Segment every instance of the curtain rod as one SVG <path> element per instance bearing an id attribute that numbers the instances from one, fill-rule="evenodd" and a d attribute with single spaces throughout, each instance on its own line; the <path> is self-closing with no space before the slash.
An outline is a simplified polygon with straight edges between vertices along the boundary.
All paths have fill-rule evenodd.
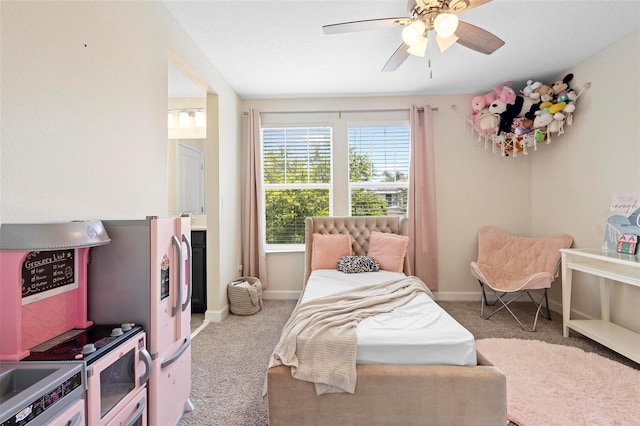
<path id="1" fill-rule="evenodd" d="M 340 114 L 345 113 L 349 113 L 390 112 L 396 112 L 409 111 L 409 108 L 400 108 L 396 109 L 378 109 L 356 110 L 330 110 L 308 111 L 261 111 L 260 114 L 323 114 L 321 113 L 329 114 L 336 113 Z M 431 110 L 434 111 L 439 111 L 438 107 L 432 107 Z M 424 107 L 419 107 L 418 110 L 420 111 L 424 111 Z M 248 115 L 248 112 L 243 112 L 242 115 Z"/>

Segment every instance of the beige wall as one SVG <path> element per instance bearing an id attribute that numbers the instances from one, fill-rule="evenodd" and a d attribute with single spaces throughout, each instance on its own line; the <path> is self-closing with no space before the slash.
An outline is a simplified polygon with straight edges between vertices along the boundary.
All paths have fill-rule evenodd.
<path id="1" fill-rule="evenodd" d="M 479 226 L 489 223 L 502 226 L 515 232 L 528 233 L 531 225 L 530 188 L 529 184 L 530 164 L 528 157 L 504 158 L 485 149 L 483 144 L 477 144 L 477 139 L 463 123 L 462 115 L 471 113 L 470 101 L 471 96 L 428 96 L 361 98 L 304 99 L 244 101 L 244 110 L 254 107 L 261 111 L 301 111 L 352 110 L 409 108 L 412 103 L 420 106 L 428 104 L 439 109 L 434 114 L 434 134 L 436 165 L 439 261 L 440 275 L 438 297 L 443 300 L 467 299 L 475 297 L 479 287 L 469 274 L 469 262 L 476 257 L 477 244 L 476 235 Z M 267 257 L 269 273 L 269 288 L 266 295 L 275 298 L 296 297 L 302 287 L 304 258 L 302 252 L 294 253 L 270 253 Z M 372 119 L 381 116 L 376 113 L 367 115 L 339 114 L 300 114 L 289 117 L 279 114 L 265 114 L 263 122 L 282 122 L 291 119 L 309 123 L 316 121 L 331 124 L 339 135 L 346 121 Z M 341 211 L 339 205 L 334 214 L 349 214 L 345 205 Z M 409 117 L 405 112 L 404 119 Z"/>
<path id="2" fill-rule="evenodd" d="M 207 111 L 208 131 L 205 146 L 209 257 L 208 298 L 210 309 L 222 312 L 227 304 L 226 293 L 220 291 L 220 283 L 230 281 L 236 274 L 236 260 L 240 254 L 239 181 L 239 97 L 177 23 L 161 2 L 120 2 L 32 1 L 27 2 L 0 2 L 1 36 L 0 81 L 2 89 L 0 112 L 2 118 L 0 155 L 0 222 L 37 222 L 91 219 L 143 218 L 148 215 L 167 216 L 169 211 L 167 111 L 168 107 L 167 68 L 169 57 L 215 101 L 215 108 Z M 225 198 L 225 210 L 219 213 L 221 196 Z"/>
<path id="3" fill-rule="evenodd" d="M 640 113 L 640 33 L 636 32 L 568 71 L 574 73 L 573 88 L 578 89 L 590 81 L 592 85 L 578 100 L 573 127 L 565 126 L 566 133 L 532 155 L 531 192 L 532 232 L 539 235 L 555 232 L 566 232 L 574 236 L 574 248 L 596 248 L 601 247 L 612 194 L 618 192 L 640 192 L 640 139 L 638 128 Z M 620 284 L 613 300 L 612 319 L 640 332 L 640 289 Z M 594 278 L 577 272 L 574 281 L 577 285 L 572 293 L 572 307 L 576 313 L 592 317 L 599 317 L 599 286 Z M 559 306 L 561 299 L 561 285 L 552 286 L 550 298 Z"/>

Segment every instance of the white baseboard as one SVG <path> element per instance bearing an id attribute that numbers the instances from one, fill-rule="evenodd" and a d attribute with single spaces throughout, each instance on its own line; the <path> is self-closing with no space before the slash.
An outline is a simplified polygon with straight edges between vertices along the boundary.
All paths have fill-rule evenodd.
<path id="1" fill-rule="evenodd" d="M 470 301 L 479 302 L 482 296 L 482 292 L 443 292 L 433 291 L 435 301 Z M 298 300 L 300 296 L 301 291 L 291 291 L 265 290 L 263 293 L 263 299 L 268 300 Z M 229 315 L 228 307 L 221 311 L 213 311 L 207 310 L 205 314 L 205 319 L 214 322 L 220 322 Z M 562 313 L 562 306 L 561 302 L 549 300 L 549 304 L 550 310 L 558 313 Z M 579 311 L 572 310 L 571 314 L 572 318 L 579 319 L 593 319 L 593 318 Z M 496 300 L 495 295 L 487 293 L 487 299 L 491 302 Z M 509 294 L 506 299 L 509 300 Z M 521 299 L 524 301 L 529 299 Z"/>
<path id="2" fill-rule="evenodd" d="M 437 292 L 433 291 L 435 301 L 480 301 L 482 296 L 482 292 Z M 560 301 L 556 301 L 549 299 L 549 307 L 551 311 L 562 314 L 562 304 Z M 594 319 L 594 318 L 580 311 L 571 310 L 571 319 Z M 494 294 L 490 293 L 487 293 L 487 298 L 489 302 L 493 302 L 497 300 Z M 524 302 L 529 300 L 525 295 L 520 298 Z M 510 300 L 510 295 L 506 295 L 506 300 Z"/>
<path id="3" fill-rule="evenodd" d="M 195 330 L 191 332 L 191 339 L 195 338 L 210 322 L 210 321 L 205 319 L 201 325 Z"/>
<path id="4" fill-rule="evenodd" d="M 571 311 L 571 319 L 586 320 L 591 320 L 598 319 L 600 318 L 595 318 L 580 311 L 573 309 Z M 561 302 L 549 300 L 550 309 L 555 312 L 562 313 L 562 306 Z"/>
<path id="5" fill-rule="evenodd" d="M 224 309 L 216 311 L 211 310 L 207 309 L 205 313 L 205 321 L 214 322 L 222 322 L 229 314 L 229 308 L 227 305 Z"/>
<path id="6" fill-rule="evenodd" d="M 553 301 L 554 300 L 549 300 L 549 309 L 554 312 L 560 313 L 561 315 L 562 311 L 562 306 L 561 302 Z"/>
<path id="7" fill-rule="evenodd" d="M 288 291 L 268 290 L 264 290 L 263 293 L 263 299 L 268 300 L 298 300 L 300 296 L 301 291 Z"/>
<path id="8" fill-rule="evenodd" d="M 479 302 L 482 297 L 482 292 L 442 292 L 434 291 L 433 293 L 435 301 L 475 301 Z M 497 299 L 493 293 L 487 292 L 486 295 L 489 302 L 493 302 L 497 300 Z M 508 301 L 514 297 L 508 293 L 503 299 Z M 521 296 L 521 301 L 530 300 L 525 296 Z"/>
<path id="9" fill-rule="evenodd" d="M 433 291 L 434 300 L 439 301 L 480 301 L 481 293 L 471 292 L 443 292 Z"/>

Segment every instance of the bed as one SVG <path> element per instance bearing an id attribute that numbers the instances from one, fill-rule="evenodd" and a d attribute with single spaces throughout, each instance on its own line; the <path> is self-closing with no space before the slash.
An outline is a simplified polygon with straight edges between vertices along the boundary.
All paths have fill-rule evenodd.
<path id="1" fill-rule="evenodd" d="M 283 365 L 270 367 L 267 372 L 266 401 L 270 425 L 375 425 L 502 425 L 506 424 L 506 380 L 503 374 L 476 351 L 472 335 L 447 315 L 426 293 L 393 310 L 401 313 L 399 318 L 386 313 L 363 319 L 357 326 L 358 345 L 355 369 L 357 380 L 354 392 L 318 394 L 314 383 L 294 378 L 290 367 Z M 340 234 L 350 236 L 352 255 L 363 256 L 379 248 L 381 235 L 393 244 L 393 237 L 407 235 L 408 223 L 404 217 L 315 217 L 306 219 L 305 228 L 306 242 L 304 287 L 298 305 L 334 295 L 343 295 L 346 288 L 368 284 L 373 276 L 379 282 L 412 276 L 410 266 L 405 256 L 391 268 L 400 268 L 392 271 L 364 272 L 347 274 L 327 268 L 318 267 L 317 261 L 320 248 L 313 245 L 314 234 L 334 236 Z M 415 337 L 424 334 L 423 326 L 431 327 L 431 342 Z M 427 317 L 432 324 L 420 324 Z M 398 335 L 405 335 L 405 340 L 399 340 Z M 411 335 L 412 327 L 418 334 Z"/>

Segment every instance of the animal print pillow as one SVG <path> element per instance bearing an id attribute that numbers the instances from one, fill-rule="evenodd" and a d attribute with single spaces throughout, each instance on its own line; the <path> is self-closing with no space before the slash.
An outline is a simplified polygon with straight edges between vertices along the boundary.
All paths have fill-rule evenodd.
<path id="1" fill-rule="evenodd" d="M 337 266 L 337 270 L 346 273 L 375 272 L 379 271 L 380 267 L 379 263 L 371 257 L 365 256 L 344 256 L 339 259 Z"/>

